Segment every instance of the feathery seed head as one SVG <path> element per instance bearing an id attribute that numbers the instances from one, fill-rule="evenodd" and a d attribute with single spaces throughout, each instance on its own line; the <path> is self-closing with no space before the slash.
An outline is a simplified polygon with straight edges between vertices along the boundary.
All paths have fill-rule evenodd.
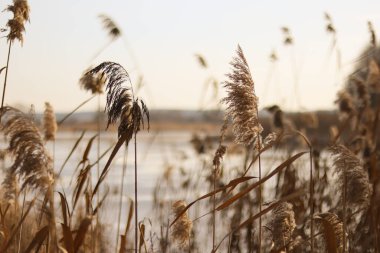
<path id="1" fill-rule="evenodd" d="M 372 193 L 372 186 L 369 181 L 368 173 L 365 171 L 359 158 L 347 148 L 342 145 L 336 145 L 329 148 L 332 153 L 333 159 L 333 165 L 336 172 L 339 176 L 338 183 L 340 189 L 344 189 L 344 177 L 346 177 L 346 198 L 347 202 L 351 208 L 367 208 L 369 204 Z"/>
<path id="2" fill-rule="evenodd" d="M 272 212 L 273 217 L 269 227 L 270 227 L 272 235 L 272 239 L 274 244 L 274 249 L 278 249 L 281 248 L 289 243 L 292 237 L 293 232 L 296 226 L 294 215 L 293 207 L 291 203 L 286 202 L 282 202 L 273 209 Z"/>
<path id="3" fill-rule="evenodd" d="M 112 40 L 115 40 L 121 36 L 121 31 L 114 21 L 109 17 L 104 14 L 102 14 L 98 16 L 102 21 L 104 27 L 107 31 Z"/>
<path id="4" fill-rule="evenodd" d="M 237 56 L 233 58 L 232 62 L 230 63 L 232 67 L 232 73 L 227 74 L 228 80 L 224 82 L 224 86 L 227 90 L 227 96 L 221 101 L 227 105 L 227 116 L 232 120 L 232 130 L 235 137 L 235 141 L 240 144 L 248 145 L 254 142 L 254 141 L 263 130 L 258 118 L 258 99 L 254 90 L 254 83 L 246 59 L 240 46 L 238 46 L 237 52 Z"/>
<path id="5" fill-rule="evenodd" d="M 55 140 L 56 133 L 58 126 L 57 128 L 57 124 L 55 114 L 53 108 L 49 102 L 46 102 L 45 104 L 45 108 L 43 122 L 45 136 L 44 137 L 46 141 L 53 140 Z"/>
<path id="6" fill-rule="evenodd" d="M 103 92 L 103 88 L 105 84 L 106 76 L 102 74 L 98 73 L 97 74 L 91 75 L 84 74 L 79 80 L 81 88 L 82 88 L 87 91 L 91 91 L 92 94 L 102 94 Z"/>
<path id="7" fill-rule="evenodd" d="M 112 124 L 119 120 L 120 122 L 118 129 L 118 133 L 119 137 L 124 134 L 128 135 L 126 143 L 131 139 L 133 134 L 138 132 L 141 126 L 144 127 L 144 115 L 147 119 L 148 123 L 148 130 L 149 128 L 149 112 L 144 102 L 140 99 L 134 97 L 131 81 L 128 73 L 120 64 L 112 62 L 103 62 L 101 64 L 84 74 L 83 78 L 92 78 L 90 77 L 99 75 L 103 76 L 106 86 L 107 98 L 105 111 L 107 112 L 108 118 L 107 128 L 112 122 Z"/>
<path id="8" fill-rule="evenodd" d="M 179 245 L 182 249 L 188 246 L 190 235 L 191 237 L 192 223 L 191 219 L 189 219 L 187 212 L 186 212 L 181 215 L 181 216 L 173 225 L 172 232 L 171 234 L 173 238 Z M 172 210 L 175 217 L 176 217 L 183 211 L 186 206 L 186 202 L 181 200 L 174 202 L 172 206 Z"/>
<path id="9" fill-rule="evenodd" d="M 6 10 L 12 12 L 13 14 L 13 18 L 9 20 L 8 19 L 7 25 L 9 28 L 9 34 L 7 35 L 8 41 L 12 42 L 16 39 L 23 43 L 23 34 L 22 34 L 25 30 L 24 23 L 29 20 L 29 15 L 30 9 L 28 4 L 26 0 L 14 0 L 13 5 L 9 5 Z"/>
<path id="10" fill-rule="evenodd" d="M 5 136 L 9 138 L 8 152 L 13 156 L 13 163 L 6 173 L 9 174 L 6 178 L 11 178 L 15 175 L 24 180 L 23 181 L 22 187 L 29 186 L 33 189 L 45 189 L 50 186 L 53 180 L 52 171 L 52 160 L 44 146 L 42 138 L 37 127 L 32 120 L 20 111 L 11 107 L 5 107 L 1 109 L 0 115 L 1 123 L 0 127 Z"/>

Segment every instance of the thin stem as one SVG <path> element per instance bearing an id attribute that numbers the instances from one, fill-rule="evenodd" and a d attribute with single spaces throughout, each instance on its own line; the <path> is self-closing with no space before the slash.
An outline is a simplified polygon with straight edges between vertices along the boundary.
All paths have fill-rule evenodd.
<path id="1" fill-rule="evenodd" d="M 77 106 L 74 110 L 69 113 L 62 119 L 58 122 L 58 126 L 60 125 L 69 117 L 84 105 L 94 98 L 97 95 L 93 95 L 93 96 L 83 102 Z"/>
<path id="2" fill-rule="evenodd" d="M 4 82 L 2 98 L 1 107 L 2 109 L 4 105 L 5 94 L 7 82 L 7 79 L 9 67 L 9 62 L 11 50 L 12 42 L 10 39 L 9 44 L 7 60 L 6 70 Z"/>
<path id="3" fill-rule="evenodd" d="M 259 172 L 259 180 L 261 180 L 261 157 L 260 153 L 261 147 L 261 142 L 260 135 L 258 135 L 258 150 L 259 156 L 258 154 Z M 261 252 L 262 240 L 262 219 L 260 215 L 259 220 L 259 253 Z M 260 214 L 262 211 L 262 184 L 260 184 L 259 187 L 259 208 Z"/>
<path id="4" fill-rule="evenodd" d="M 212 221 L 212 248 L 214 252 L 215 244 L 215 230 L 216 216 L 215 212 L 216 206 L 216 198 L 214 193 L 213 198 L 213 209 L 212 216 L 213 214 Z M 216 176 L 217 168 L 215 168 L 213 172 L 213 190 L 215 193 L 216 187 Z M 190 248 L 190 243 L 189 246 Z"/>
<path id="5" fill-rule="evenodd" d="M 314 212 L 314 188 L 313 169 L 313 151 L 311 147 L 310 148 L 310 171 L 310 227 L 311 245 L 311 253 L 315 252 L 314 251 L 314 218 L 313 220 Z"/>
<path id="6" fill-rule="evenodd" d="M 18 248 L 17 253 L 19 253 L 21 248 L 22 232 L 23 228 L 23 224 L 21 224 L 20 227 L 19 237 Z M 21 213 L 21 217 L 23 217 L 24 213 L 25 200 L 26 198 L 27 188 L 26 186 L 24 193 L 22 207 Z"/>
<path id="7" fill-rule="evenodd" d="M 120 230 L 121 216 L 122 206 L 122 202 L 124 187 L 124 181 L 125 173 L 127 165 L 127 156 L 128 152 L 127 145 L 124 150 L 124 154 L 122 170 L 121 186 L 119 204 L 118 223 L 117 233 L 116 244 L 115 253 L 117 253 L 119 240 Z"/>
<path id="8" fill-rule="evenodd" d="M 135 253 L 139 252 L 138 251 L 138 208 L 137 189 L 137 148 L 136 133 L 134 133 L 134 149 L 135 167 Z"/>
<path id="9" fill-rule="evenodd" d="M 343 253 L 347 252 L 346 251 L 346 198 L 347 182 L 346 173 L 346 169 L 344 166 L 343 173 L 344 173 L 343 177 L 344 182 L 343 187 Z"/>

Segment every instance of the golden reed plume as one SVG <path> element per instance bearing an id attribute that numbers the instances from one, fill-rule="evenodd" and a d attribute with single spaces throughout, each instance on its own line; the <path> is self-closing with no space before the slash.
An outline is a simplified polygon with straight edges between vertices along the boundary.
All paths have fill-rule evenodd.
<path id="1" fill-rule="evenodd" d="M 53 108 L 49 102 L 45 102 L 45 108 L 43 120 L 44 135 L 44 139 L 47 141 L 51 141 L 50 140 L 54 141 L 56 136 L 57 126 L 56 118 L 54 113 L 54 109 Z"/>
<path id="2" fill-rule="evenodd" d="M 8 41 L 12 42 L 16 39 L 23 43 L 23 34 L 22 34 L 25 30 L 24 23 L 29 20 L 29 15 L 30 9 L 28 4 L 26 0 L 14 0 L 13 5 L 9 5 L 6 10 L 12 12 L 13 14 L 13 18 L 9 20 L 8 19 L 7 25 L 9 28 L 9 34 L 7 35 Z"/>
<path id="3" fill-rule="evenodd" d="M 9 140 L 8 152 L 13 156 L 13 164 L 6 170 L 7 175 L 5 180 L 14 178 L 16 176 L 23 180 L 22 188 L 28 186 L 32 189 L 36 189 L 45 190 L 52 185 L 53 181 L 52 160 L 44 146 L 43 140 L 37 127 L 31 119 L 20 111 L 11 107 L 3 107 L 0 112 L 1 122 L 0 126 L 3 133 Z M 6 186 L 9 183 L 4 182 Z"/>
<path id="4" fill-rule="evenodd" d="M 232 73 L 227 74 L 228 80 L 224 82 L 224 86 L 227 90 L 227 96 L 221 101 L 227 105 L 227 117 L 230 117 L 232 121 L 232 129 L 236 142 L 241 144 L 248 145 L 254 142 L 263 129 L 258 120 L 258 98 L 255 93 L 254 88 L 254 83 L 246 59 L 240 46 L 238 46 L 237 52 L 237 56 L 233 58 L 232 62 L 230 63 L 232 67 Z"/>
<path id="5" fill-rule="evenodd" d="M 172 232 L 171 233 L 174 240 L 178 243 L 181 248 L 184 248 L 188 246 L 192 228 L 192 222 L 189 218 L 187 212 L 186 212 L 181 215 L 181 217 L 174 224 L 172 228 Z M 177 217 L 183 210 L 186 206 L 186 202 L 181 200 L 180 200 L 173 203 L 172 208 L 175 217 Z"/>

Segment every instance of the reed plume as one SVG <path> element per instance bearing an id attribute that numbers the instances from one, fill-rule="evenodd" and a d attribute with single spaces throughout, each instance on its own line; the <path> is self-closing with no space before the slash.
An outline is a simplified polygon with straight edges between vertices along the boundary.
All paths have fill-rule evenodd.
<path id="1" fill-rule="evenodd" d="M 8 42 L 12 42 L 16 39 L 23 43 L 23 33 L 25 30 L 24 23 L 29 20 L 29 15 L 30 9 L 28 4 L 26 0 L 14 0 L 12 5 L 10 5 L 5 9 L 13 13 L 13 18 L 9 20 L 8 21 L 7 25 L 9 28 L 9 33 L 7 36 Z"/>
<path id="2" fill-rule="evenodd" d="M 44 132 L 44 138 L 46 141 L 50 141 L 50 140 L 54 141 L 56 136 L 57 126 L 57 124 L 53 107 L 51 105 L 49 102 L 45 102 L 45 108 L 43 120 Z"/>
<path id="3" fill-rule="evenodd" d="M 359 209 L 368 207 L 370 202 L 370 198 L 372 193 L 372 187 L 369 181 L 368 174 L 364 169 L 362 163 L 358 157 L 346 147 L 342 145 L 336 145 L 329 148 L 332 153 L 334 169 L 338 175 L 338 184 L 340 189 L 343 189 L 344 179 L 344 172 L 347 182 L 346 196 L 347 203 L 351 209 L 357 208 Z"/>
<path id="4" fill-rule="evenodd" d="M 202 68 L 206 68 L 204 69 L 208 68 L 208 65 L 206 59 L 200 54 L 195 54 L 196 59 L 197 57 L 198 62 Z"/>
<path id="5" fill-rule="evenodd" d="M 276 206 L 272 211 L 272 215 L 273 217 L 269 225 L 270 230 L 272 235 L 273 246 L 273 250 L 282 248 L 289 244 L 290 240 L 291 242 L 293 232 L 296 227 L 293 208 L 292 204 L 284 202 Z"/>
<path id="6" fill-rule="evenodd" d="M 104 14 L 100 14 L 99 17 L 101 20 L 105 29 L 108 33 L 111 39 L 114 40 L 115 40 L 121 36 L 121 31 L 114 21 L 111 18 Z"/>
<path id="7" fill-rule="evenodd" d="M 189 218 L 187 212 L 184 212 L 180 217 L 173 225 L 171 234 L 173 238 L 178 244 L 181 249 L 183 249 L 189 246 L 189 242 L 191 234 L 192 226 L 193 226 L 192 222 Z M 175 217 L 178 217 L 184 209 L 187 206 L 185 201 L 180 200 L 175 202 L 174 202 L 172 206 L 172 210 Z"/>
<path id="8" fill-rule="evenodd" d="M 326 12 L 325 11 L 324 17 L 325 15 L 326 25 L 326 30 L 328 33 L 332 33 L 334 36 L 334 38 L 336 34 L 336 30 L 334 24 L 333 24 L 331 16 Z"/>
<path id="9" fill-rule="evenodd" d="M 48 213 L 49 219 L 50 247 L 54 253 L 57 244 L 56 237 L 56 233 L 54 207 L 54 181 L 52 160 L 44 146 L 42 137 L 37 127 L 31 118 L 27 116 L 17 109 L 10 107 L 4 107 L 0 109 L 0 129 L 9 140 L 8 152 L 13 156 L 13 162 L 7 170 L 4 183 L 5 187 L 9 186 L 9 180 L 13 180 L 18 177 L 22 181 L 21 190 L 26 188 L 34 190 L 38 190 L 43 192 L 49 205 Z M 4 195 L 7 197 L 18 197 L 11 194 Z M 14 192 L 14 189 L 6 189 L 6 191 Z"/>
<path id="10" fill-rule="evenodd" d="M 292 45 L 294 42 L 294 40 L 292 36 L 289 28 L 287 27 L 283 27 L 281 28 L 284 38 L 283 42 L 285 46 L 286 45 Z"/>
<path id="11" fill-rule="evenodd" d="M 84 74 L 83 79 L 89 79 L 93 76 L 101 75 L 104 79 L 106 86 L 107 97 L 105 110 L 108 116 L 107 127 L 111 124 L 120 121 L 118 132 L 119 137 L 127 133 L 127 144 L 132 137 L 133 133 L 137 133 L 142 126 L 144 129 L 144 115 L 147 119 L 149 129 L 149 112 L 144 102 L 140 99 L 134 97 L 131 81 L 128 73 L 120 64 L 112 62 L 103 62 L 101 64 Z"/>
<path id="12" fill-rule="evenodd" d="M 232 67 L 232 73 L 227 74 L 228 80 L 224 82 L 224 86 L 227 90 L 227 96 L 221 101 L 227 105 L 227 116 L 231 118 L 232 122 L 232 130 L 235 137 L 235 141 L 240 144 L 249 145 L 253 143 L 255 139 L 259 136 L 263 129 L 258 120 L 258 99 L 255 93 L 254 84 L 248 64 L 240 46 L 238 46 L 237 55 L 230 64 Z"/>
<path id="13" fill-rule="evenodd" d="M 376 35 L 373 25 L 371 21 L 369 21 L 367 22 L 369 33 L 370 31 L 370 44 L 374 47 L 376 47 Z"/>
<path id="14" fill-rule="evenodd" d="M 352 97 L 350 93 L 349 93 L 345 90 L 341 90 L 343 91 L 338 92 L 338 97 L 335 101 L 336 104 L 338 104 L 340 113 L 343 117 L 347 117 L 352 116 L 355 112 L 354 102 Z"/>
<path id="15" fill-rule="evenodd" d="M 9 68 L 9 64 L 11 49 L 13 41 L 17 39 L 22 45 L 23 41 L 23 33 L 25 30 L 24 23 L 29 20 L 29 15 L 30 9 L 28 4 L 26 0 L 13 0 L 13 5 L 9 5 L 6 10 L 13 13 L 13 18 L 7 21 L 7 25 L 9 28 L 9 32 L 7 36 L 8 44 L 9 44 L 8 49 L 7 61 L 5 77 L 3 87 L 2 100 L 1 104 L 1 108 L 3 108 L 4 104 L 5 95 Z"/>
<path id="16" fill-rule="evenodd" d="M 90 70 L 87 70 L 84 75 L 83 74 L 79 81 L 80 85 L 80 87 L 87 91 L 89 91 L 93 94 L 102 94 L 103 92 L 103 88 L 105 84 L 105 75 L 98 73 L 99 74 L 90 75 L 86 75 L 86 73 Z"/>
<path id="17" fill-rule="evenodd" d="M 32 120 L 20 111 L 11 107 L 3 107 L 0 114 L 1 118 L 1 130 L 9 140 L 8 152 L 14 157 L 14 161 L 10 168 L 6 171 L 8 173 L 16 175 L 23 179 L 22 189 L 23 187 L 28 186 L 33 189 L 37 189 L 46 190 L 54 181 L 52 171 L 52 160 L 44 146 L 42 138 L 37 127 Z"/>

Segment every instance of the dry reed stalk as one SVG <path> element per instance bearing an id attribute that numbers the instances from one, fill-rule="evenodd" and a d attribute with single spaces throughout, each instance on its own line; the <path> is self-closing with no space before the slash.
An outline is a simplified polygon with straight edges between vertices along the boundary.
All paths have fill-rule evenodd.
<path id="1" fill-rule="evenodd" d="M 221 162 L 225 153 L 226 153 L 226 147 L 220 144 L 218 148 L 215 153 L 213 160 L 213 167 L 214 165 L 213 174 L 213 191 L 217 190 L 216 189 L 216 179 L 218 174 L 219 174 Z M 214 251 L 215 243 L 215 234 L 216 227 L 215 229 L 216 223 L 216 214 L 215 216 L 216 208 L 216 197 L 217 196 L 213 195 L 213 205 L 212 216 L 213 214 L 212 221 L 212 247 Z"/>
<path id="2" fill-rule="evenodd" d="M 16 38 L 22 45 L 23 41 L 23 33 L 25 30 L 24 23 L 29 20 L 29 15 L 30 9 L 28 4 L 26 0 L 13 0 L 13 5 L 10 5 L 5 9 L 13 13 L 13 18 L 7 21 L 7 25 L 9 28 L 9 35 L 8 33 L 7 38 L 9 45 L 8 50 L 6 70 L 3 88 L 2 100 L 1 104 L 1 108 L 3 108 L 4 104 L 8 73 L 10 56 L 12 44 Z"/>
<path id="3" fill-rule="evenodd" d="M 251 144 L 256 140 L 258 144 L 258 151 L 259 153 L 261 148 L 260 139 L 260 135 L 263 129 L 258 118 L 258 99 L 255 93 L 254 86 L 254 82 L 246 59 L 240 45 L 238 45 L 237 56 L 233 58 L 232 62 L 230 63 L 232 67 L 232 73 L 227 74 L 228 80 L 224 82 L 224 86 L 227 90 L 227 96 L 221 101 L 227 105 L 226 113 L 227 117 L 230 117 L 232 122 L 232 129 L 236 142 L 247 146 Z M 262 234 L 261 223 L 261 216 L 259 222 L 259 252 L 261 252 L 261 238 Z M 259 191 L 259 207 L 261 212 L 262 206 L 262 187 L 260 184 Z M 260 155 L 259 158 L 259 179 L 261 179 L 261 166 Z"/>
<path id="4" fill-rule="evenodd" d="M 136 135 L 140 131 L 141 127 L 144 128 L 144 117 L 146 117 L 148 125 L 147 127 L 149 130 L 149 113 L 148 109 L 142 100 L 135 98 L 130 78 L 128 73 L 120 64 L 112 62 L 103 62 L 103 63 L 94 68 L 86 73 L 84 76 L 100 75 L 105 76 L 106 89 L 107 93 L 106 110 L 108 118 L 107 127 L 112 123 L 114 123 L 119 120 L 118 133 L 119 139 L 106 165 L 101 174 L 93 192 L 93 196 L 95 195 L 101 183 L 107 174 L 111 163 L 116 154 L 123 144 L 127 145 L 133 136 L 134 138 L 135 174 L 135 252 L 137 253 L 138 245 L 138 225 L 137 174 L 137 139 Z"/>

